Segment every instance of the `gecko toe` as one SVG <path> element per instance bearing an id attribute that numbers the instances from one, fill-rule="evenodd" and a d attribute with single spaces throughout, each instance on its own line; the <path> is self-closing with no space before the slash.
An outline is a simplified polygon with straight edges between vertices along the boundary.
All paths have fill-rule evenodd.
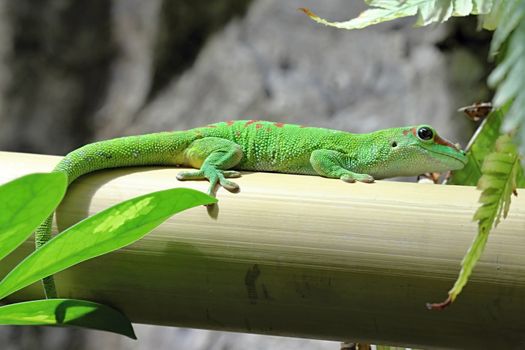
<path id="1" fill-rule="evenodd" d="M 227 170 L 222 172 L 225 178 L 236 178 L 241 177 L 241 173 L 237 171 L 235 171 Z"/>
<path id="2" fill-rule="evenodd" d="M 220 180 L 220 185 L 226 189 L 231 192 L 238 192 L 239 190 L 240 189 L 238 184 L 234 182 L 226 180 L 222 180 L 221 182 Z"/>
<path id="3" fill-rule="evenodd" d="M 177 179 L 181 181 L 194 180 L 201 180 L 207 178 L 203 175 L 205 174 L 201 171 L 188 171 L 186 172 L 179 172 L 176 176 Z"/>
<path id="4" fill-rule="evenodd" d="M 345 182 L 352 183 L 353 183 L 357 180 L 354 177 L 348 174 L 344 174 L 346 175 L 343 175 L 339 178 Z"/>
<path id="5" fill-rule="evenodd" d="M 375 182 L 375 180 L 372 176 L 365 174 L 356 179 L 360 182 L 367 183 L 371 183 Z"/>

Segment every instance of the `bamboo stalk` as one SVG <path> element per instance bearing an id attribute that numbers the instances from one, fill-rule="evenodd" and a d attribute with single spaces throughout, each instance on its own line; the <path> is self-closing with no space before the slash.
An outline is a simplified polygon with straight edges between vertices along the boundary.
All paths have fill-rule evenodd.
<path id="1" fill-rule="evenodd" d="M 195 208 L 175 216 L 139 242 L 117 252 L 86 262 L 57 275 L 57 283 L 61 296 L 99 301 L 119 308 L 135 322 L 166 325 L 340 340 L 352 340 L 375 343 L 464 348 L 509 348 L 525 345 L 525 253 L 525 199 L 523 190 L 513 201 L 508 219 L 501 223 L 489 240 L 488 246 L 463 293 L 449 309 L 439 312 L 426 310 L 425 302 L 442 300 L 456 278 L 461 260 L 478 228 L 471 220 L 479 194 L 473 187 L 443 186 L 379 181 L 373 184 L 350 184 L 320 177 L 262 173 L 246 173 L 238 181 L 242 192 L 233 194 L 220 188 L 218 211 Z M 174 187 L 188 187 L 206 191 L 206 182 L 178 182 L 175 178 L 178 168 L 133 168 L 99 172 L 82 178 L 73 184 L 58 212 L 58 225 L 61 230 L 85 217 L 123 200 L 149 192 Z M 50 171 L 60 157 L 0 152 L 1 183 L 32 172 Z M 0 265 L 2 275 L 32 249 L 32 242 L 27 242 Z M 10 300 L 21 300 L 42 297 L 39 286 L 31 286 Z"/>

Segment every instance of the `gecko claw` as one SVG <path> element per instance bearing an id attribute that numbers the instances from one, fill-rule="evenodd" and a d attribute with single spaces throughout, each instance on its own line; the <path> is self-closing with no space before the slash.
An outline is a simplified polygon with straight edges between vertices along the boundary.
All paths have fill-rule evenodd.
<path id="1" fill-rule="evenodd" d="M 226 178 L 236 178 L 241 177 L 241 173 L 237 171 L 225 170 L 227 171 L 222 171 L 223 176 Z"/>
<path id="2" fill-rule="evenodd" d="M 234 182 L 223 179 L 221 180 L 220 181 L 220 185 L 224 188 L 231 192 L 238 192 L 239 190 L 240 189 L 238 184 Z"/>

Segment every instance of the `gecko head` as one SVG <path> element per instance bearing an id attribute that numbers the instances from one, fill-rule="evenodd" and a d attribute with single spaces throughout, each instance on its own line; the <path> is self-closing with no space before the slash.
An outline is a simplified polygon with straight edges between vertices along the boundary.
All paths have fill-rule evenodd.
<path id="1" fill-rule="evenodd" d="M 383 169 L 390 169 L 385 173 L 376 178 L 396 176 L 412 176 L 430 172 L 444 172 L 450 170 L 455 170 L 463 168 L 467 162 L 467 157 L 464 151 L 460 149 L 449 141 L 439 136 L 435 129 L 428 125 L 421 125 L 408 127 L 383 130 L 384 133 L 379 137 L 382 141 L 383 165 Z"/>

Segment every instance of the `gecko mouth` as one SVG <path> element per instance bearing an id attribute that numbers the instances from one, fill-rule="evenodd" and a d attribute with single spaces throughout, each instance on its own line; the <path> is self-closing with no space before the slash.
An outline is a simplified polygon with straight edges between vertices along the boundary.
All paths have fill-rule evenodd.
<path id="1" fill-rule="evenodd" d="M 460 154 L 460 156 L 456 156 L 448 153 L 441 152 L 434 150 L 430 150 L 426 148 L 419 145 L 416 145 L 419 147 L 430 153 L 438 154 L 444 156 L 448 157 L 461 163 L 464 165 L 466 165 L 468 161 L 468 159 L 464 153 L 460 153 L 458 152 L 463 152 L 461 151 L 456 151 Z"/>

